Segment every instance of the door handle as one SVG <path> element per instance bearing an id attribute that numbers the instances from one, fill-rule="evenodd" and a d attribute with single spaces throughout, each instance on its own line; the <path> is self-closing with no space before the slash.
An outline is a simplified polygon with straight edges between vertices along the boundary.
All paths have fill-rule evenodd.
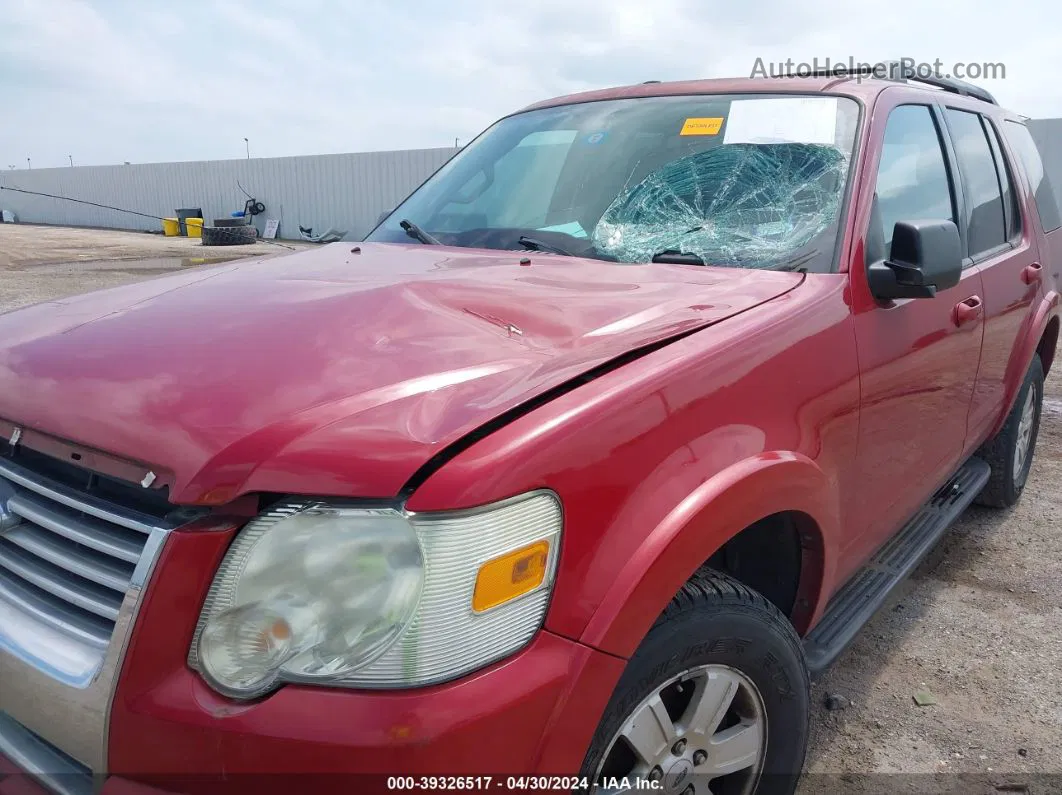
<path id="1" fill-rule="evenodd" d="M 1042 265 L 1039 263 L 1032 263 L 1023 269 L 1021 276 L 1023 282 L 1028 285 L 1038 282 L 1042 277 Z"/>
<path id="2" fill-rule="evenodd" d="M 955 305 L 954 321 L 957 326 L 962 326 L 974 321 L 982 314 L 983 308 L 983 303 L 979 296 L 973 296 Z"/>

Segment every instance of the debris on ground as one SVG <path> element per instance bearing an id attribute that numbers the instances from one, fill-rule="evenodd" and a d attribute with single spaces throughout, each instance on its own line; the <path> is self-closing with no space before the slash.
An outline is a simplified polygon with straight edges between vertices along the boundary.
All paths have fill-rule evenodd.
<path id="1" fill-rule="evenodd" d="M 845 709 L 849 706 L 849 701 L 844 696 L 837 694 L 828 694 L 824 701 L 825 708 L 829 711 L 837 711 Z"/>
<path id="2" fill-rule="evenodd" d="M 913 701 L 919 706 L 929 706 L 938 704 L 936 697 L 931 693 L 927 691 L 918 691 L 913 694 Z"/>

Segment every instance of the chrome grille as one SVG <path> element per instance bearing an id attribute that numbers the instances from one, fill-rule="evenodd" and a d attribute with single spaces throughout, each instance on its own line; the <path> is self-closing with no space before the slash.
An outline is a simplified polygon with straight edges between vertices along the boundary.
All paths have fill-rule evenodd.
<path id="1" fill-rule="evenodd" d="M 36 453 L 9 448 L 8 454 L 0 457 L 0 645 L 73 686 L 86 687 L 103 662 L 123 605 L 152 533 L 171 529 L 189 518 L 166 501 L 165 494 L 144 494 L 149 490 L 104 476 Z"/>
<path id="2" fill-rule="evenodd" d="M 152 571 L 171 530 L 208 513 L 202 509 L 179 508 L 168 501 L 168 491 L 96 473 L 80 465 L 0 440 L 0 751 L 43 785 L 57 792 L 92 791 L 92 774 L 106 774 L 108 712 L 128 639 Z"/>
<path id="3" fill-rule="evenodd" d="M 0 596 L 21 606 L 28 613 L 57 629 L 74 634 L 84 641 L 103 648 L 109 642 L 123 597 L 147 540 L 147 534 L 89 517 L 76 509 L 54 502 L 25 488 L 8 499 L 8 510 L 22 521 L 0 537 Z"/>

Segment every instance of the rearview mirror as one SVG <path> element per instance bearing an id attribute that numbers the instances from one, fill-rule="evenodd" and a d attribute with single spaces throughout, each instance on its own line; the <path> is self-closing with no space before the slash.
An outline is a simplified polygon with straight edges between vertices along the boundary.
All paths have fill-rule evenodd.
<path id="1" fill-rule="evenodd" d="M 907 298 L 933 297 L 938 290 L 946 290 L 958 284 L 962 273 L 962 252 L 957 226 L 950 220 L 899 221 L 895 225 L 889 259 L 869 265 L 867 271 L 869 286 L 873 295 L 880 300 Z"/>

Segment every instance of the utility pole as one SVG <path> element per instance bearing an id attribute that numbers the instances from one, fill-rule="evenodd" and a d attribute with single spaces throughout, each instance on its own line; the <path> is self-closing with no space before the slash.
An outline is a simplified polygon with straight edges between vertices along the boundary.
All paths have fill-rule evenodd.
<path id="1" fill-rule="evenodd" d="M 245 144 L 246 148 L 246 158 L 249 159 L 249 139 L 246 137 L 244 137 Z"/>
<path id="2" fill-rule="evenodd" d="M 74 166 L 72 158 L 72 155 L 68 155 L 68 156 L 70 163 L 70 167 L 72 167 Z"/>
<path id="3" fill-rule="evenodd" d="M 27 157 L 27 168 L 30 169 L 31 169 L 31 158 L 29 157 Z"/>

